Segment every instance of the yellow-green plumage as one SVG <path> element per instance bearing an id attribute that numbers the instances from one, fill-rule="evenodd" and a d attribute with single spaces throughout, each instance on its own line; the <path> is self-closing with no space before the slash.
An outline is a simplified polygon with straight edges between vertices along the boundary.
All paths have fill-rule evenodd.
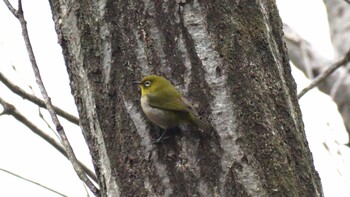
<path id="1" fill-rule="evenodd" d="M 138 83 L 141 89 L 141 105 L 143 110 L 146 115 L 152 122 L 161 127 L 165 129 L 174 127 L 178 125 L 182 122 L 189 122 L 195 125 L 204 130 L 209 131 L 213 127 L 204 121 L 199 119 L 197 111 L 194 108 L 169 81 L 162 77 L 151 75 L 153 76 L 148 76 L 142 79 L 142 81 Z"/>

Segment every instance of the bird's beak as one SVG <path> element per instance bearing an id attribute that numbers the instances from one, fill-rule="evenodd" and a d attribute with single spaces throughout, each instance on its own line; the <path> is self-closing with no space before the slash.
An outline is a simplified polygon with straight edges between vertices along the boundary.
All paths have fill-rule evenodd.
<path id="1" fill-rule="evenodd" d="M 142 83 L 138 81 L 136 81 L 132 82 L 133 85 L 137 84 L 138 85 Z"/>

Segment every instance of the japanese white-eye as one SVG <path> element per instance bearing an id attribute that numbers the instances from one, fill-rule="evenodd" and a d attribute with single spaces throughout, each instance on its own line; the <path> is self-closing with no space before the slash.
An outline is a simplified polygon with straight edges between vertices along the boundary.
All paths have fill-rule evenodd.
<path id="1" fill-rule="evenodd" d="M 186 98 L 184 98 L 181 94 L 168 80 L 164 78 L 159 76 L 152 75 L 144 77 L 140 82 L 133 82 L 138 84 L 141 89 L 141 106 L 143 111 L 150 121 L 159 126 L 165 130 L 161 136 L 157 141 L 158 142 L 160 141 L 168 129 L 178 126 L 181 122 L 189 122 L 197 126 L 201 129 L 206 131 L 210 131 L 212 129 L 211 125 L 204 121 L 199 119 L 199 115 L 195 109 Z"/>

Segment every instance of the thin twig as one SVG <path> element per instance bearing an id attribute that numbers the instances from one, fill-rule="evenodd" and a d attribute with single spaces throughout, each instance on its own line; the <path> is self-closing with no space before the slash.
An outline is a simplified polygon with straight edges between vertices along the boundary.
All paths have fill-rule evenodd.
<path id="1" fill-rule="evenodd" d="M 40 106 L 38 109 L 38 113 L 39 117 L 43 120 L 47 127 L 54 133 L 57 138 L 61 138 L 59 136 L 51 126 L 47 120 L 46 120 L 41 111 L 41 110 Z"/>
<path id="2" fill-rule="evenodd" d="M 22 89 L 19 87 L 15 85 L 9 80 L 0 72 L 0 81 L 3 80 L 8 84 L 6 85 L 9 89 L 9 86 L 16 90 L 17 90 L 17 92 L 22 92 L 25 94 L 30 95 L 36 98 L 35 92 L 34 91 L 31 85 L 27 84 L 27 86 L 31 91 L 31 93 L 27 93 Z M 48 128 L 55 134 L 58 139 L 59 137 L 59 136 L 51 126 L 47 120 L 44 117 L 42 113 L 41 107 L 38 105 L 37 104 L 38 109 L 38 113 L 39 117 L 43 120 Z M 13 64 L 12 63 L 12 68 L 21 79 L 23 81 L 26 83 L 22 76 L 18 72 L 15 65 Z M 44 106 L 46 107 L 44 101 L 42 101 L 43 105 Z M 16 94 L 17 93 L 13 91 L 12 92 Z M 25 99 L 23 96 L 21 97 L 24 99 Z M 45 109 L 47 109 L 46 108 L 42 107 Z M 17 95 L 19 95 L 18 93 Z M 10 89 L 11 91 L 11 88 Z"/>
<path id="3" fill-rule="evenodd" d="M 43 188 L 59 195 L 64 197 L 68 197 L 67 196 L 55 190 L 43 185 L 39 183 L 23 177 L 19 175 L 4 169 L 0 168 L 0 171 L 2 171 L 16 177 L 28 182 L 29 182 Z"/>
<path id="4" fill-rule="evenodd" d="M 16 85 L 14 84 L 8 79 L 0 72 L 0 81 L 10 89 L 11 91 L 25 99 L 26 99 L 32 102 L 40 107 L 45 108 L 46 108 L 45 102 L 41 99 L 33 95 L 28 93 Z M 57 114 L 69 121 L 77 125 L 79 125 L 79 119 L 73 115 L 63 110 L 56 106 L 53 106 L 54 109 Z"/>
<path id="5" fill-rule="evenodd" d="M 18 19 L 21 25 L 22 31 L 22 35 L 24 39 L 28 54 L 35 75 L 36 81 L 38 85 L 45 102 L 45 104 L 49 112 L 53 122 L 56 127 L 56 129 L 61 138 L 61 141 L 66 151 L 68 157 L 72 164 L 74 169 L 79 177 L 87 186 L 95 196 L 99 196 L 99 191 L 95 185 L 91 181 L 87 176 L 80 166 L 78 161 L 68 140 L 64 130 L 54 110 L 53 106 L 43 83 L 38 66 L 37 65 L 28 34 L 27 25 L 23 13 L 22 4 L 21 0 L 18 0 L 18 9 L 16 13 L 17 14 L 13 13 Z M 8 6 L 11 12 L 11 8 Z M 6 1 L 8 0 L 3 0 Z"/>
<path id="6" fill-rule="evenodd" d="M 349 4 L 350 4 L 350 0 L 343 0 L 346 2 Z"/>
<path id="7" fill-rule="evenodd" d="M 3 111 L 0 115 L 4 114 L 13 116 L 14 118 L 23 124 L 31 130 L 36 134 L 47 142 L 57 150 L 64 156 L 68 159 L 66 152 L 60 143 L 61 142 L 58 142 L 53 138 L 48 135 L 29 120 L 23 115 L 11 104 L 6 101 L 0 97 L 0 103 L 3 107 Z M 95 174 L 89 168 L 79 161 L 78 161 L 87 175 L 93 180 L 97 183 L 97 179 Z"/>
<path id="8" fill-rule="evenodd" d="M 310 90 L 315 87 L 324 80 L 338 68 L 346 64 L 350 61 L 350 50 L 348 50 L 348 51 L 344 57 L 340 60 L 335 63 L 327 68 L 325 71 L 320 74 L 305 88 L 298 94 L 298 99 L 299 99 L 306 93 Z"/>
<path id="9" fill-rule="evenodd" d="M 18 18 L 17 10 L 13 8 L 13 7 L 8 0 L 4 0 L 4 2 L 13 15 L 17 18 Z"/>

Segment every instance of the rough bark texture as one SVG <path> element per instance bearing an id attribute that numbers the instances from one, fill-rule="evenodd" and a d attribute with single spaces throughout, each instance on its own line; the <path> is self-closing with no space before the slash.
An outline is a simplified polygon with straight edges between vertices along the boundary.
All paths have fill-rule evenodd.
<path id="1" fill-rule="evenodd" d="M 289 52 L 290 58 L 294 65 L 304 72 L 306 76 L 311 79 L 322 72 L 332 63 L 343 57 L 350 48 L 350 40 L 348 35 L 350 34 L 350 5 L 345 1 L 324 0 L 328 16 L 331 39 L 334 48 L 335 58 L 334 60 L 330 60 L 322 56 L 309 43 L 294 32 L 289 28 L 285 28 L 286 41 Z M 339 68 L 322 83 L 318 87 L 323 93 L 330 95 L 338 107 L 339 112 L 342 116 L 346 128 L 350 137 L 350 81 L 349 68 L 348 63 L 347 67 Z"/>
<path id="2" fill-rule="evenodd" d="M 274 1 L 144 1 L 51 1 L 52 11 L 60 43 L 63 49 L 73 93 L 80 115 L 82 128 L 91 152 L 100 183 L 101 194 L 105 196 L 323 196 L 318 174 L 315 170 L 305 136 L 299 108 L 296 98 L 295 84 L 290 72 L 287 55 L 282 38 L 282 25 Z M 159 134 L 159 129 L 147 120 L 140 109 L 137 87 L 132 87 L 131 82 L 149 74 L 158 74 L 170 79 L 197 108 L 200 113 L 217 129 L 212 133 L 204 133 L 190 126 L 184 126 L 175 130 L 171 138 L 158 145 L 151 144 L 152 139 Z"/>

